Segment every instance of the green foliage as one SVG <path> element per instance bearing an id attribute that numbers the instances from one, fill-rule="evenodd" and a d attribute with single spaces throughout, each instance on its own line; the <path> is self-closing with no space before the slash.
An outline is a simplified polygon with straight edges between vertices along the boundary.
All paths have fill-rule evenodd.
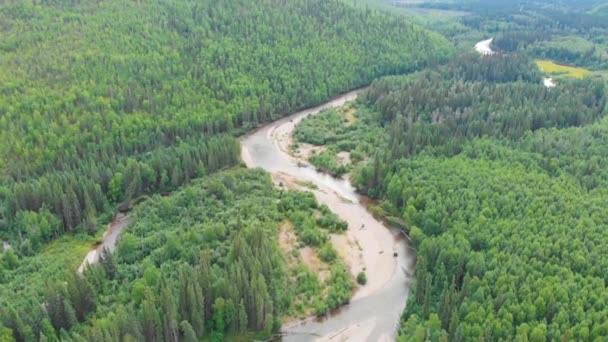
<path id="1" fill-rule="evenodd" d="M 75 337 L 76 331 L 90 341 L 108 335 L 112 339 L 159 340 L 198 339 L 223 339 L 235 333 L 255 331 L 266 337 L 277 330 L 281 318 L 289 312 L 299 312 L 294 306 L 297 300 L 302 312 L 308 312 L 316 303 L 329 301 L 332 308 L 348 301 L 351 295 L 350 274 L 341 266 L 333 269 L 326 284 L 322 284 L 317 275 L 302 264 L 290 271 L 277 242 L 278 224 L 292 217 L 303 217 L 302 224 L 312 231 L 321 232 L 319 243 L 327 260 L 337 264 L 336 253 L 327 242 L 327 231 L 339 231 L 343 224 L 324 206 L 318 206 L 313 195 L 308 193 L 275 191 L 269 176 L 260 170 L 235 169 L 198 180 L 169 196 L 156 195 L 138 206 L 132 214 L 133 221 L 119 241 L 115 254 L 103 254 L 100 262 L 81 275 L 75 276 L 74 271 L 89 245 L 76 256 L 80 259 L 61 272 L 48 268 L 57 273 L 49 279 L 47 291 L 35 296 L 28 292 L 15 292 L 30 295 L 28 302 L 20 303 L 11 293 L 19 286 L 13 282 L 27 275 L 23 268 L 41 264 L 33 257 L 26 257 L 16 262 L 3 262 L 9 287 L 0 291 L 3 307 L 0 311 L 0 322 L 11 330 L 15 337 L 34 335 L 38 337 L 47 319 L 51 328 L 44 331 L 45 336 L 56 338 L 63 332 L 65 338 Z M 15 255 L 10 248 L 1 258 L 10 261 Z M 41 310 L 41 302 L 47 303 L 46 310 Z M 36 290 L 44 289 L 44 285 L 37 284 Z"/>
<path id="2" fill-rule="evenodd" d="M 319 208 L 320 212 L 320 216 L 316 220 L 317 224 L 321 227 L 328 230 L 333 233 L 339 233 L 344 231 L 348 229 L 348 224 L 337 216 L 337 215 L 330 210 L 327 206 L 323 204 Z"/>
<path id="3" fill-rule="evenodd" d="M 380 207 L 385 214 L 402 216 L 417 250 L 416 279 L 411 291 L 400 334 L 401 341 L 536 340 L 602 340 L 606 326 L 606 264 L 603 254 L 608 248 L 605 201 L 608 185 L 606 139 L 608 135 L 608 120 L 605 116 L 606 92 L 603 84 L 595 80 L 564 82 L 552 89 L 543 88 L 532 69 L 495 73 L 491 66 L 518 65 L 533 68 L 531 62 L 503 56 L 484 58 L 482 63 L 469 56 L 434 70 L 403 77 L 392 77 L 376 82 L 358 103 L 381 114 L 385 131 L 376 155 L 356 176 L 359 186 L 385 202 Z"/>
<path id="4" fill-rule="evenodd" d="M 329 173 L 335 176 L 340 176 L 346 173 L 348 169 L 345 165 L 340 165 L 336 160 L 336 155 L 329 151 L 323 151 L 314 155 L 309 159 L 311 163 L 317 167 L 321 171 Z"/>
<path id="5" fill-rule="evenodd" d="M 309 161 L 318 169 L 336 176 L 340 176 L 347 172 L 351 171 L 353 165 L 358 163 L 371 154 L 380 143 L 379 139 L 383 138 L 380 115 L 374 111 L 369 111 L 366 107 L 348 105 L 342 108 L 326 110 L 316 115 L 307 117 L 297 125 L 294 131 L 294 138 L 299 143 L 306 143 L 325 146 L 327 149 L 310 157 Z M 350 156 L 350 164 L 338 159 L 338 152 L 348 152 Z"/>
<path id="6" fill-rule="evenodd" d="M 22 334 L 31 326 L 40 327 L 40 305 L 44 300 L 48 286 L 57 283 L 65 283 L 76 269 L 94 242 L 94 238 L 83 236 L 59 238 L 44 246 L 36 255 L 18 257 L 12 248 L 0 255 L 0 309 L 0 323 L 9 328 L 16 334 Z M 20 323 L 10 318 L 4 309 L 14 309 L 22 322 Z M 34 331 L 37 337 L 38 332 Z"/>
<path id="7" fill-rule="evenodd" d="M 320 206 L 317 204 L 313 194 L 309 192 L 287 192 L 282 194 L 279 206 L 279 210 L 286 215 L 294 225 L 296 233 L 302 243 L 309 246 L 320 247 L 328 241 L 328 233 L 335 233 L 343 231 L 347 229 L 347 223 L 342 220 L 329 210 L 327 206 Z M 316 215 L 310 216 L 310 210 L 314 210 Z"/>
<path id="8" fill-rule="evenodd" d="M 333 247 L 331 243 L 324 243 L 319 250 L 319 256 L 321 260 L 327 263 L 332 263 L 336 260 L 337 256 L 337 253 Z"/>
<path id="9" fill-rule="evenodd" d="M 531 325 L 540 337 L 539 326 L 543 321 L 551 324 L 549 339 L 556 339 L 571 331 L 580 339 L 586 326 L 585 317 L 595 320 L 606 315 L 605 307 L 590 308 L 586 306 L 595 296 L 604 297 L 603 285 L 607 280 L 601 269 L 606 266 L 584 262 L 600 257 L 597 253 L 607 243 L 600 233 L 605 228 L 598 213 L 602 194 L 590 195 L 570 176 L 550 176 L 531 162 L 528 166 L 512 158 L 488 160 L 486 155 L 472 158 L 463 155 L 445 159 L 421 157 L 399 163 L 399 173 L 392 176 L 407 182 L 407 202 L 418 208 L 412 221 L 424 231 L 425 237 L 418 246 L 418 255 L 431 263 L 417 268 L 417 283 L 424 279 L 425 269 L 431 270 L 431 287 L 424 291 L 424 297 L 417 296 L 426 287 L 416 287 L 415 294 L 421 302 L 408 304 L 408 313 L 423 314 L 428 302 L 430 311 L 448 317 L 453 307 L 459 308 L 459 319 L 466 336 L 472 337 L 490 333 L 493 339 L 511 339 L 513 329 L 524 323 Z M 582 236 L 594 236 L 595 243 L 585 248 Z M 471 150 L 487 149 L 489 144 L 473 144 Z M 569 316 L 572 311 L 585 312 L 583 316 Z M 491 332 L 478 328 L 485 326 L 495 326 Z M 511 152 L 527 158 L 534 158 L 520 152 Z M 450 319 L 445 318 L 444 330 L 449 326 Z M 450 298 L 442 310 L 444 298 Z"/>
<path id="10" fill-rule="evenodd" d="M 406 72 L 443 59 L 451 53 L 451 47 L 443 38 L 420 29 L 404 19 L 356 9 L 336 1 L 198 1 L 164 1 L 128 2 L 116 0 L 100 2 L 77 2 L 61 0 L 50 2 L 6 2 L 0 5 L 2 40 L 0 44 L 0 81 L 6 88 L 0 95 L 2 141 L 0 145 L 0 186 L 10 194 L 1 200 L 3 219 L 10 225 L 19 211 L 39 211 L 45 207 L 61 219 L 65 231 L 92 231 L 91 216 L 108 211 L 107 204 L 117 204 L 150 194 L 169 191 L 197 177 L 238 163 L 238 143 L 230 135 L 240 133 L 299 108 L 316 104 L 338 93 L 365 85 L 378 76 Z"/>
<path id="11" fill-rule="evenodd" d="M 23 240 L 21 244 L 14 247 L 19 248 L 21 254 L 29 255 L 38 250 L 43 243 L 47 242 L 53 237 L 58 235 L 62 232 L 63 228 L 60 221 L 47 210 L 44 209 L 39 212 L 25 211 L 18 213 L 13 226 L 16 231 L 16 234 L 27 237 Z"/>
<path id="12" fill-rule="evenodd" d="M 510 139 L 519 139 L 528 133 L 546 128 L 564 128 L 591 124 L 603 116 L 606 103 L 605 84 L 598 80 L 576 80 L 560 82 L 560 87 L 548 90 L 539 82 L 512 81 L 514 77 L 498 78 L 502 81 L 496 84 L 497 78 L 493 68 L 486 68 L 494 61 L 497 67 L 507 64 L 510 57 L 466 58 L 452 63 L 435 71 L 427 71 L 412 77 L 392 77 L 375 82 L 362 100 L 381 113 L 386 123 L 388 135 L 386 146 L 356 177 L 362 190 L 374 196 L 380 190 L 392 198 L 398 198 L 404 184 L 395 178 L 392 182 L 384 182 L 390 163 L 398 158 L 414 156 L 424 151 L 438 155 L 450 156 L 462 152 L 464 143 L 472 139 L 486 136 Z M 512 65 L 526 65 L 530 68 L 535 68 L 532 63 L 522 63 L 515 58 Z M 529 72 L 524 67 L 518 73 L 525 75 Z M 458 63 L 471 64 L 461 68 Z M 477 75 L 470 81 L 470 75 Z M 475 60 L 484 60 L 478 64 Z"/>
<path id="13" fill-rule="evenodd" d="M 358 284 L 360 285 L 364 285 L 368 282 L 367 281 L 366 273 L 362 271 L 358 273 L 356 279 Z"/>
<path id="14" fill-rule="evenodd" d="M 339 263 L 331 267 L 331 273 L 329 281 L 329 291 L 327 299 L 327 310 L 332 310 L 348 302 L 351 296 L 352 290 L 354 289 L 354 285 L 350 273 L 343 264 Z"/>
<path id="15" fill-rule="evenodd" d="M 345 120 L 342 114 L 336 109 L 328 109 L 316 115 L 306 117 L 296 128 L 293 135 L 296 140 L 302 142 L 320 146 L 324 145 L 328 145 L 341 139 L 340 134 L 343 134 Z"/>

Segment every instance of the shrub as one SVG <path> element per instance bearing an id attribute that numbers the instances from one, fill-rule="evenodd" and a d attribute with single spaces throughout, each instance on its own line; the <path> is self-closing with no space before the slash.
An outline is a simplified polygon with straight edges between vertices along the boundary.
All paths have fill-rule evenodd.
<path id="1" fill-rule="evenodd" d="M 324 243 L 319 252 L 319 256 L 321 260 L 327 263 L 333 263 L 337 257 L 337 254 L 331 243 Z"/>
<path id="2" fill-rule="evenodd" d="M 358 273 L 357 278 L 357 283 L 361 285 L 365 285 L 367 281 L 367 280 L 365 272 L 362 271 Z"/>

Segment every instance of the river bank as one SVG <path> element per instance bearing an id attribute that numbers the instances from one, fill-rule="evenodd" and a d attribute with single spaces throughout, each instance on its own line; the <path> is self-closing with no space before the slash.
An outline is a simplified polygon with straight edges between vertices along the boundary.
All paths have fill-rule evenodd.
<path id="1" fill-rule="evenodd" d="M 114 251 L 116 247 L 118 239 L 123 230 L 127 228 L 131 221 L 131 218 L 126 214 L 118 213 L 112 222 L 108 224 L 101 243 L 87 253 L 82 263 L 77 270 L 78 273 L 82 273 L 86 267 L 98 262 L 102 253 L 106 250 L 110 252 Z"/>
<path id="2" fill-rule="evenodd" d="M 406 273 L 413 273 L 414 256 L 408 251 L 406 243 L 399 232 L 390 230 L 372 216 L 361 202 L 361 198 L 349 182 L 317 171 L 289 153 L 289 147 L 292 142 L 291 134 L 296 125 L 308 115 L 314 115 L 325 109 L 341 106 L 355 99 L 364 89 L 360 89 L 342 95 L 320 106 L 301 111 L 263 127 L 242 137 L 242 159 L 248 167 L 260 167 L 271 173 L 275 182 L 294 187 L 293 183 L 313 183 L 316 188 L 307 190 L 312 192 L 320 203 L 326 204 L 331 210 L 348 223 L 346 234 L 347 243 L 335 243 L 336 248 L 347 262 L 352 274 L 365 270 L 369 282 L 356 292 L 350 304 L 323 318 L 312 317 L 303 321 L 295 322 L 283 327 L 284 341 L 308 341 L 312 339 L 338 341 L 374 341 L 393 340 L 396 334 L 400 316 L 407 300 L 409 278 Z"/>
<path id="3" fill-rule="evenodd" d="M 492 50 L 491 45 L 494 39 L 495 38 L 488 38 L 490 39 L 483 40 L 475 44 L 474 48 L 479 54 L 484 55 L 492 55 L 496 54 L 496 51 Z M 553 78 L 548 77 L 544 77 L 543 80 L 543 85 L 547 88 L 553 88 L 557 86 L 557 84 L 554 80 Z"/>

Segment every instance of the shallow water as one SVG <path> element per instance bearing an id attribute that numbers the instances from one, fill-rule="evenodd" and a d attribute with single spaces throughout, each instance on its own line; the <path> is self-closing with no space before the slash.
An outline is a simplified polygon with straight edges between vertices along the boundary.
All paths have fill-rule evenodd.
<path id="1" fill-rule="evenodd" d="M 491 55 L 495 53 L 491 48 L 491 44 L 493 40 L 493 38 L 488 38 L 490 39 L 483 40 L 479 42 L 475 45 L 475 50 L 479 53 L 483 55 Z"/>
<path id="2" fill-rule="evenodd" d="M 115 250 L 118 238 L 122 232 L 127 228 L 131 220 L 126 214 L 118 214 L 112 222 L 108 226 L 104 234 L 101 244 L 90 250 L 81 264 L 78 269 L 78 273 L 82 273 L 85 268 L 99 261 L 100 257 L 105 250 L 112 252 Z"/>
<path id="3" fill-rule="evenodd" d="M 302 164 L 281 149 L 281 138 L 291 134 L 296 124 L 306 116 L 316 114 L 327 108 L 337 107 L 356 98 L 362 90 L 357 90 L 345 94 L 320 106 L 298 112 L 263 127 L 241 138 L 242 157 L 248 167 L 259 167 L 271 173 L 281 173 L 316 184 L 320 188 L 314 192 L 318 200 L 326 205 L 338 215 L 349 223 L 349 234 L 357 236 L 366 265 L 369 282 L 356 293 L 351 303 L 322 318 L 312 318 L 283 327 L 283 341 L 301 341 L 322 340 L 341 341 L 387 341 L 394 340 L 397 332 L 400 316 L 404 309 L 408 297 L 410 276 L 413 272 L 415 256 L 408 247 L 400 232 L 390 230 L 372 216 L 366 209 L 363 203 L 364 199 L 356 191 L 349 181 L 333 177 Z"/>

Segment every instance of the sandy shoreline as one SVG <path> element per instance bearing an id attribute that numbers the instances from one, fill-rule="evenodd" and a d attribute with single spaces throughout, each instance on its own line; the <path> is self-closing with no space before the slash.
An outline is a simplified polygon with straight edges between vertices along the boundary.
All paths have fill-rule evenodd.
<path id="1" fill-rule="evenodd" d="M 348 223 L 348 229 L 345 234 L 348 240 L 347 244 L 337 242 L 335 238 L 331 241 L 344 259 L 354 277 L 363 270 L 366 274 L 368 281 L 366 285 L 359 288 L 352 300 L 359 299 L 377 291 L 390 279 L 396 266 L 393 254 L 398 251 L 393 233 L 366 211 L 360 215 L 356 216 L 351 215 L 350 207 L 357 204 L 346 203 L 332 190 L 319 186 L 317 190 L 306 189 L 313 192 L 318 201 L 327 205 L 335 214 Z M 292 133 L 298 123 L 308 115 L 296 118 L 275 126 L 268 132 L 268 136 L 284 155 L 298 163 L 308 165 L 307 161 L 296 158 L 290 152 L 290 148 L 293 143 Z"/>
<path id="2" fill-rule="evenodd" d="M 118 238 L 122 231 L 127 228 L 131 220 L 129 216 L 124 214 L 118 214 L 112 222 L 108 224 L 102 239 L 102 243 L 88 252 L 77 271 L 78 273 L 82 273 L 86 267 L 98 262 L 101 255 L 105 248 L 112 253 L 116 247 Z"/>
<path id="3" fill-rule="evenodd" d="M 359 195 L 347 179 L 336 178 L 316 170 L 305 161 L 298 159 L 303 155 L 290 148 L 293 143 L 292 134 L 295 127 L 303 118 L 316 114 L 325 109 L 339 107 L 357 98 L 363 88 L 339 96 L 319 106 L 302 110 L 258 129 L 241 137 L 241 158 L 248 167 L 259 167 L 270 173 L 276 186 L 312 192 L 318 202 L 325 205 L 348 224 L 348 228 L 343 234 L 331 236 L 331 241 L 353 276 L 364 270 L 367 276 L 367 284 L 358 288 L 350 302 L 327 315 L 286 322 L 282 326 L 283 341 L 295 342 L 316 340 L 323 341 L 390 341 L 395 339 L 399 326 L 400 318 L 407 301 L 415 258 L 401 232 L 389 229 L 371 215 L 362 201 L 363 197 Z"/>

